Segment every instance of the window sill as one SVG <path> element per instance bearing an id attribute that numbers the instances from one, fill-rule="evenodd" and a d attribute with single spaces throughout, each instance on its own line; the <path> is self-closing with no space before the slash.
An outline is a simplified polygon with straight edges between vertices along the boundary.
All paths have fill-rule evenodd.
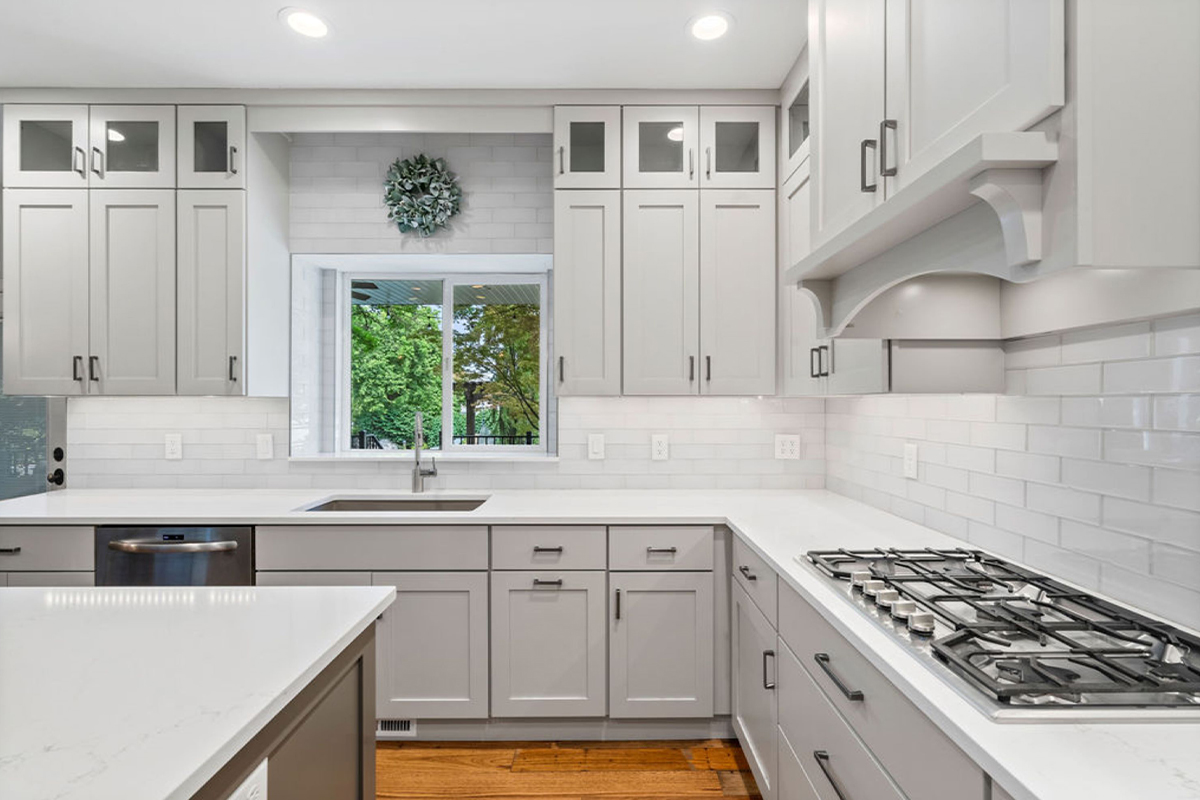
<path id="1" fill-rule="evenodd" d="M 422 462 L 432 459 L 447 462 L 543 463 L 556 463 L 560 460 L 557 455 L 541 453 L 506 453 L 500 452 L 482 453 L 446 452 L 423 450 Z M 414 460 L 412 451 L 381 452 L 377 450 L 348 453 L 331 453 L 308 456 L 288 456 L 288 462 L 311 463 L 384 462 L 396 462 L 412 464 Z"/>

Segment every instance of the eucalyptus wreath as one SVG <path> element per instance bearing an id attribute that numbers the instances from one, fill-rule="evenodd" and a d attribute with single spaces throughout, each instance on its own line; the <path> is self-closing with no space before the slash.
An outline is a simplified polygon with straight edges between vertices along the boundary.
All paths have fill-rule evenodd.
<path id="1" fill-rule="evenodd" d="M 430 236 L 439 229 L 448 225 L 450 218 L 459 213 L 462 193 L 456 182 L 456 177 L 448 168 L 443 158 L 430 159 L 422 153 L 411 158 L 403 160 L 398 159 L 389 167 L 384 182 L 384 202 L 388 209 L 388 219 L 396 223 L 401 233 L 415 232 L 424 237 Z"/>

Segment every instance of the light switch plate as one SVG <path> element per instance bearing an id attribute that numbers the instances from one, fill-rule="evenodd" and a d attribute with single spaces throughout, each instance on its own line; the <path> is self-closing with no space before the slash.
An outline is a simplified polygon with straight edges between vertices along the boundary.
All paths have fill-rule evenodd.
<path id="1" fill-rule="evenodd" d="M 269 460 L 273 459 L 274 455 L 273 434 L 258 434 L 256 437 L 256 451 L 258 460 Z"/>
<path id="2" fill-rule="evenodd" d="M 164 438 L 164 458 L 167 460 L 182 460 L 182 435 L 177 433 L 167 433 Z"/>
<path id="3" fill-rule="evenodd" d="M 800 436 L 795 434 L 777 434 L 775 437 L 775 458 L 785 460 L 796 460 L 800 459 L 801 446 L 800 441 Z"/>
<path id="4" fill-rule="evenodd" d="M 652 460 L 659 461 L 668 460 L 669 456 L 669 445 L 668 434 L 653 434 L 651 438 L 651 454 Z"/>
<path id="5" fill-rule="evenodd" d="M 903 474 L 905 478 L 918 479 L 918 444 L 906 442 L 903 446 Z"/>
<path id="6" fill-rule="evenodd" d="M 605 457 L 605 438 L 603 434 L 597 433 L 588 434 L 588 456 L 589 460 L 603 460 Z"/>

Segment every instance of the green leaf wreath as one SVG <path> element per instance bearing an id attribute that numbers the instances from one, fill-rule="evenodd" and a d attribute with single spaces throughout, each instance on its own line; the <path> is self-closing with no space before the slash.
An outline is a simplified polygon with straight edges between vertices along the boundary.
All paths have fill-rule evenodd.
<path id="1" fill-rule="evenodd" d="M 395 222 L 402 233 L 416 232 L 424 238 L 448 225 L 450 219 L 459 212 L 462 195 L 454 174 L 450 172 L 443 158 L 431 159 L 422 154 L 403 160 L 398 159 L 389 167 L 384 183 L 384 199 L 390 221 Z"/>

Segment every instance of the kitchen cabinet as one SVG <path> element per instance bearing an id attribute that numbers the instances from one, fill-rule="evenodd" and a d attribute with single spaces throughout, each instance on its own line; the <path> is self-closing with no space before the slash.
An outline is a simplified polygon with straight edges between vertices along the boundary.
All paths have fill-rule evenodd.
<path id="1" fill-rule="evenodd" d="M 493 717 L 603 717 L 606 712 L 606 583 L 604 571 L 554 572 L 527 571 L 493 572 L 491 579 L 491 709 Z"/>
<path id="2" fill-rule="evenodd" d="M 122 106 L 94 106 L 89 107 L 89 187 L 94 188 L 174 188 L 176 184 L 175 151 L 175 107 L 134 105 Z"/>
<path id="3" fill-rule="evenodd" d="M 890 389 L 890 367 L 888 342 L 884 340 L 838 338 L 830 341 L 826 349 L 817 353 L 821 372 L 827 382 L 826 387 L 827 393 L 833 395 L 885 393 Z"/>
<path id="4" fill-rule="evenodd" d="M 246 111 L 244 106 L 189 106 L 178 106 L 178 171 L 177 184 L 180 189 L 245 189 Z"/>
<path id="5" fill-rule="evenodd" d="M 611 610 L 609 617 L 609 717 L 616 718 L 711 718 L 714 701 L 713 677 L 714 659 L 713 572 L 674 572 L 613 572 L 608 575 Z"/>
<path id="6" fill-rule="evenodd" d="M 556 393 L 560 396 L 579 395 L 618 395 L 621 391 L 621 195 L 618 190 L 555 191 L 554 236 L 554 336 Z"/>
<path id="7" fill-rule="evenodd" d="M 822 800 L 802 766 L 800 757 L 782 730 L 777 728 L 778 743 L 777 800 Z"/>
<path id="8" fill-rule="evenodd" d="M 377 626 L 377 666 L 378 684 L 377 713 L 380 718 L 439 719 L 488 717 L 488 575 L 481 572 L 373 572 L 372 585 L 395 587 L 397 595 L 394 604 L 385 611 Z"/>
<path id="9" fill-rule="evenodd" d="M 774 189 L 776 185 L 776 109 L 772 106 L 702 106 L 700 110 L 700 142 L 703 168 L 700 177 L 700 187 L 708 189 Z"/>
<path id="10" fill-rule="evenodd" d="M 94 586 L 94 572 L 88 571 L 78 572 L 12 572 L 5 575 L 0 573 L 0 586 L 31 588 L 88 587 Z"/>
<path id="11" fill-rule="evenodd" d="M 778 668 L 776 631 L 742 587 L 735 583 L 732 592 L 732 671 L 733 689 L 732 700 L 733 724 L 764 800 L 772 800 L 776 797 L 777 737 L 778 711 L 775 693 Z"/>
<path id="12" fill-rule="evenodd" d="M 801 53 L 781 88 L 781 110 L 779 151 L 781 160 L 779 176 L 781 184 L 789 179 L 810 156 L 810 94 L 810 77 L 807 46 Z"/>
<path id="13" fill-rule="evenodd" d="M 102 190 L 91 190 L 89 199 L 90 231 L 89 285 L 90 289 L 88 368 L 88 393 L 128 395 L 169 395 L 175 391 L 175 298 L 176 294 L 175 245 L 175 192 L 171 190 Z"/>
<path id="14" fill-rule="evenodd" d="M 554 185 L 556 189 L 616 189 L 621 187 L 621 108 L 617 106 L 556 106 L 554 110 Z"/>
<path id="15" fill-rule="evenodd" d="M 816 336 L 821 324 L 815 300 L 810 294 L 784 279 L 785 270 L 811 250 L 811 164 L 806 157 L 783 183 L 780 191 L 778 233 L 779 269 L 779 329 L 782 393 L 788 396 L 820 395 L 825 393 L 826 383 L 819 365 L 819 347 L 828 345 L 828 341 Z"/>
<path id="16" fill-rule="evenodd" d="M 684 190 L 665 191 L 625 191 L 623 201 L 623 292 L 622 296 L 624 393 L 628 395 L 651 394 L 694 394 L 698 393 L 699 303 L 699 192 Z"/>
<path id="17" fill-rule="evenodd" d="M 79 395 L 87 392 L 85 365 L 89 352 L 88 307 L 89 222 L 87 190 L 6 189 L 3 196 L 4 358 L 4 393 L 12 395 Z"/>
<path id="18" fill-rule="evenodd" d="M 677 189 L 698 188 L 700 184 L 697 160 L 700 146 L 699 127 L 699 109 L 694 106 L 665 106 L 661 107 L 627 106 L 623 108 L 623 187 L 627 189 Z"/>
<path id="19" fill-rule="evenodd" d="M 86 188 L 88 184 L 88 146 L 89 138 L 88 105 L 14 105 L 3 106 L 3 184 L 5 188 Z"/>
<path id="20" fill-rule="evenodd" d="M 701 394 L 724 395 L 767 395 L 775 393 L 775 297 L 775 226 L 776 218 L 774 191 L 703 190 L 700 194 L 700 302 L 699 307 L 700 347 L 703 375 L 699 385 Z"/>
<path id="21" fill-rule="evenodd" d="M 245 238 L 245 192 L 238 190 L 179 190 L 178 195 L 178 393 L 182 395 L 239 395 L 245 393 L 245 334 L 244 301 L 246 261 Z"/>

